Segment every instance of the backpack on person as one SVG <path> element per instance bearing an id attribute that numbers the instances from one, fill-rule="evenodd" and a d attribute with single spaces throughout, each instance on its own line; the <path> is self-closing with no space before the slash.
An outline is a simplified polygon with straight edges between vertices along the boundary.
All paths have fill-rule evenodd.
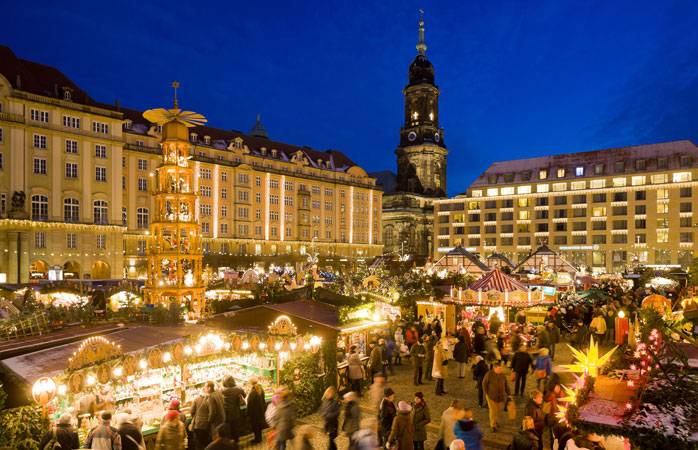
<path id="1" fill-rule="evenodd" d="M 52 427 L 52 436 L 48 443 L 44 446 L 42 450 L 62 450 L 62 446 L 58 440 L 57 437 L 56 427 Z"/>

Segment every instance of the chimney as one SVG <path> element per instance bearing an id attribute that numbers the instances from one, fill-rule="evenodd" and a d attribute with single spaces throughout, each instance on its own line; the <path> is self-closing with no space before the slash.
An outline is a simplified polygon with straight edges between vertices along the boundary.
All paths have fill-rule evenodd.
<path id="1" fill-rule="evenodd" d="M 54 84 L 54 94 L 55 98 L 60 98 L 58 86 L 57 84 Z"/>
<path id="2" fill-rule="evenodd" d="M 120 103 L 119 99 L 116 99 L 116 110 L 119 111 L 120 109 Z"/>
<path id="3" fill-rule="evenodd" d="M 21 76 L 18 74 L 17 73 L 16 80 L 16 87 L 17 89 L 21 89 Z"/>

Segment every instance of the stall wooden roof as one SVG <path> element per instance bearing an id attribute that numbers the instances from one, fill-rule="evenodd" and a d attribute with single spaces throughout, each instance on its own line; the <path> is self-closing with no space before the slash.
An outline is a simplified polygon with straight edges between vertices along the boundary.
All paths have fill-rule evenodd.
<path id="1" fill-rule="evenodd" d="M 55 376 L 66 370 L 71 356 L 80 346 L 81 342 L 73 342 L 69 344 L 60 345 L 42 350 L 6 359 L 0 362 L 5 368 L 30 385 L 43 376 Z M 121 350 L 126 354 L 142 350 L 150 347 L 177 340 L 187 336 L 202 333 L 206 327 L 192 325 L 163 327 L 157 326 L 145 326 L 125 327 L 124 330 L 108 334 L 107 339 L 121 346 Z"/>
<path id="2" fill-rule="evenodd" d="M 530 291 L 527 287 L 505 274 L 500 269 L 495 269 L 470 286 L 470 289 L 474 291 L 483 291 L 488 292 L 492 290 L 503 292 L 510 292 L 519 291 L 526 292 Z"/>

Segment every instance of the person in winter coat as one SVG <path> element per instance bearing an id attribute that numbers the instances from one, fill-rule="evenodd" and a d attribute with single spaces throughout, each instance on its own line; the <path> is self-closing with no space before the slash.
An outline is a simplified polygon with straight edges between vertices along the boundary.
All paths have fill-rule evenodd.
<path id="1" fill-rule="evenodd" d="M 538 348 L 542 349 L 544 348 L 549 350 L 550 344 L 550 338 L 544 326 L 538 326 L 537 331 L 537 344 Z"/>
<path id="2" fill-rule="evenodd" d="M 433 364 L 432 375 L 436 380 L 435 392 L 437 396 L 442 395 L 447 393 L 444 388 L 444 383 L 448 373 L 448 359 L 445 348 L 448 344 L 446 340 L 439 342 L 434 349 Z"/>
<path id="3" fill-rule="evenodd" d="M 468 350 L 469 354 L 472 353 L 472 344 L 470 332 L 468 331 L 467 327 L 463 326 L 462 325 L 459 332 L 459 336 L 463 337 L 468 347 Z"/>
<path id="4" fill-rule="evenodd" d="M 246 402 L 247 406 L 246 411 L 254 438 L 251 442 L 253 444 L 262 443 L 262 431 L 266 425 L 265 420 L 265 412 L 267 407 L 265 399 L 265 394 L 263 388 L 260 386 L 256 377 L 252 377 L 249 382 L 250 384 L 250 390 Z"/>
<path id="5" fill-rule="evenodd" d="M 230 428 L 231 435 L 235 446 L 237 446 L 238 441 L 244 429 L 242 422 L 243 415 L 240 407 L 245 404 L 245 393 L 243 389 L 237 386 L 233 376 L 228 376 L 223 379 L 223 388 L 220 393 L 223 397 L 223 402 L 226 420 L 225 421 Z"/>
<path id="6" fill-rule="evenodd" d="M 319 409 L 319 413 L 325 423 L 325 431 L 329 438 L 329 450 L 338 450 L 335 441 L 338 434 L 339 424 L 339 417 L 341 410 L 341 406 L 338 397 L 337 389 L 333 386 L 329 386 L 326 390 L 322 398 L 322 402 Z"/>
<path id="7" fill-rule="evenodd" d="M 523 342 L 517 330 L 513 330 L 509 339 L 510 349 L 511 355 L 514 355 L 521 347 L 523 343 Z"/>
<path id="8" fill-rule="evenodd" d="M 496 336 L 502 324 L 501 320 L 500 320 L 498 315 L 495 313 L 493 314 L 492 314 L 489 320 L 489 334 Z"/>
<path id="9" fill-rule="evenodd" d="M 560 342 L 560 330 L 558 326 L 552 321 L 548 321 L 545 325 L 550 339 L 550 348 L 549 346 L 551 360 L 554 360 L 556 344 Z"/>
<path id="10" fill-rule="evenodd" d="M 380 404 L 378 417 L 380 424 L 379 434 L 381 447 L 388 442 L 388 438 L 391 432 L 394 419 L 398 413 L 394 403 L 395 393 L 391 388 L 386 388 L 384 392 L 384 397 Z"/>
<path id="11" fill-rule="evenodd" d="M 526 351 L 524 346 L 521 346 L 514 355 L 511 362 L 511 367 L 515 374 L 515 397 L 524 395 L 526 380 L 529 370 L 532 368 L 533 362 L 530 354 Z"/>
<path id="12" fill-rule="evenodd" d="M 134 422 L 135 417 L 130 414 L 121 414 L 119 418 L 117 414 L 117 419 L 115 424 L 121 438 L 122 446 L 122 450 L 141 450 L 144 446 L 143 437 L 139 427 L 136 426 Z M 161 423 L 165 424 L 167 420 L 167 414 L 164 419 Z M 174 411 L 179 419 L 180 414 L 178 411 Z"/>
<path id="13" fill-rule="evenodd" d="M 405 335 L 405 342 L 408 347 L 410 347 L 415 343 L 416 343 L 419 337 L 419 333 L 416 328 L 417 327 L 411 326 L 410 326 Z"/>
<path id="14" fill-rule="evenodd" d="M 208 419 L 210 424 L 210 429 L 213 439 L 213 434 L 219 425 L 226 423 L 225 402 L 222 391 L 215 389 L 215 384 L 212 383 L 210 388 L 208 400 L 209 406 L 209 415 Z"/>
<path id="15" fill-rule="evenodd" d="M 443 333 L 443 329 L 438 319 L 433 320 L 432 329 L 433 330 L 438 341 L 439 340 L 441 339 Z"/>
<path id="16" fill-rule="evenodd" d="M 64 413 L 60 418 L 58 424 L 48 430 L 43 436 L 39 444 L 39 449 L 44 449 L 49 442 L 54 438 L 54 433 L 57 441 L 61 446 L 61 450 L 72 450 L 80 448 L 79 436 L 75 429 L 71 426 L 72 416 L 70 413 Z"/>
<path id="17" fill-rule="evenodd" d="M 414 385 L 417 386 L 423 384 L 422 381 L 424 361 L 426 356 L 426 349 L 422 343 L 420 338 L 418 338 L 417 342 L 413 344 L 410 350 L 410 355 L 413 368 L 413 375 Z"/>
<path id="18" fill-rule="evenodd" d="M 117 429 L 111 426 L 110 423 L 112 416 L 110 412 L 103 412 L 101 415 L 101 424 L 91 430 L 89 433 L 84 446 L 86 448 L 97 450 L 121 450 L 121 438 Z"/>
<path id="19" fill-rule="evenodd" d="M 498 422 L 500 413 L 504 410 L 506 400 L 511 397 L 510 389 L 506 378 L 502 371 L 502 363 L 495 363 L 492 369 L 488 371 L 483 380 L 483 389 L 487 399 L 489 410 L 489 416 L 490 424 L 494 432 L 497 432 L 499 426 Z"/>
<path id="20" fill-rule="evenodd" d="M 311 442 L 315 435 L 314 428 L 310 425 L 301 425 L 298 434 L 293 441 L 293 446 L 294 450 L 314 450 Z"/>
<path id="21" fill-rule="evenodd" d="M 413 450 L 414 425 L 411 415 L 411 406 L 402 400 L 399 404 L 398 412 L 392 423 L 391 431 L 387 439 L 388 446 L 397 443 L 397 445 L 399 450 Z"/>
<path id="22" fill-rule="evenodd" d="M 591 322 L 590 329 L 594 334 L 595 339 L 598 344 L 604 344 L 604 339 L 606 332 L 606 321 L 603 316 L 604 315 L 600 312 L 595 315 L 595 316 Z"/>
<path id="23" fill-rule="evenodd" d="M 424 378 L 427 380 L 432 381 L 434 380 L 432 372 L 435 352 L 435 347 L 437 343 L 435 335 L 429 334 L 425 335 L 423 341 L 426 351 L 425 359 Z"/>
<path id="24" fill-rule="evenodd" d="M 537 388 L 540 389 L 541 382 L 545 383 L 548 377 L 552 372 L 552 363 L 548 355 L 548 351 L 546 348 L 542 348 L 534 363 L 534 369 L 536 374 L 537 382 Z"/>
<path id="25" fill-rule="evenodd" d="M 485 376 L 488 371 L 488 366 L 483 357 L 478 355 L 475 359 L 475 363 L 471 369 L 473 373 L 473 378 L 476 382 L 477 387 L 478 391 L 478 406 L 484 407 L 484 393 L 482 384 Z"/>
<path id="26" fill-rule="evenodd" d="M 453 357 L 457 364 L 458 377 L 462 379 L 465 377 L 467 363 L 469 358 L 469 349 L 467 344 L 463 336 L 458 336 L 458 342 L 455 344 L 453 352 Z"/>
<path id="27" fill-rule="evenodd" d="M 170 411 L 167 415 L 167 422 L 161 425 L 156 441 L 156 450 L 184 450 L 186 435 L 185 427 L 179 419 L 179 413 L 175 411 Z"/>
<path id="28" fill-rule="evenodd" d="M 401 327 L 397 327 L 397 328 L 394 334 L 395 349 L 394 350 L 394 365 L 401 365 L 402 358 L 402 354 L 403 346 L 405 346 L 405 340 L 403 335 L 403 331 Z"/>
<path id="29" fill-rule="evenodd" d="M 356 345 L 352 345 L 350 348 L 350 353 L 348 359 L 348 376 L 350 383 L 351 389 L 356 392 L 358 396 L 361 396 L 361 384 L 364 377 L 364 370 L 362 365 L 361 360 L 356 350 Z"/>
<path id="30" fill-rule="evenodd" d="M 378 436 L 378 422 L 375 416 L 361 420 L 360 425 L 360 430 L 354 433 L 354 434 L 351 438 L 351 442 L 355 442 L 355 446 L 357 450 L 378 450 L 380 446 Z"/>
<path id="31" fill-rule="evenodd" d="M 375 375 L 379 373 L 383 374 L 383 367 L 382 363 L 383 359 L 383 353 L 381 347 L 373 340 L 369 345 L 371 350 L 368 364 L 370 373 L 370 378 L 373 379 Z"/>
<path id="32" fill-rule="evenodd" d="M 605 342 L 611 345 L 613 345 L 615 338 L 615 311 L 612 309 L 608 309 L 605 313 L 604 318 L 606 322 L 606 331 Z"/>
<path id="33" fill-rule="evenodd" d="M 486 344 L 485 340 L 486 340 L 485 330 L 484 326 L 475 328 L 475 335 L 473 339 L 473 352 L 484 357 L 486 352 Z"/>
<path id="34" fill-rule="evenodd" d="M 344 396 L 345 404 L 344 413 L 344 421 L 342 427 L 342 431 L 349 435 L 350 443 L 353 438 L 353 435 L 360 429 L 360 411 L 355 392 L 347 392 Z"/>
<path id="35" fill-rule="evenodd" d="M 515 435 L 514 436 L 510 445 L 511 450 L 539 450 L 539 439 L 535 432 L 533 419 L 527 415 L 523 420 L 522 431 Z"/>
<path id="36" fill-rule="evenodd" d="M 589 330 L 587 326 L 581 320 L 577 322 L 578 330 L 574 338 L 574 342 L 575 346 L 578 350 L 582 350 L 587 348 L 589 344 Z"/>
<path id="37" fill-rule="evenodd" d="M 191 427 L 194 432 L 198 449 L 203 450 L 211 441 L 211 434 L 213 431 L 209 418 L 209 400 L 210 392 L 216 388 L 212 381 L 207 381 L 203 387 L 201 395 L 194 400 L 190 413 L 192 418 Z"/>
<path id="38" fill-rule="evenodd" d="M 538 438 L 539 450 L 542 450 L 543 446 L 543 433 L 545 426 L 545 415 L 542 410 L 543 394 L 539 390 L 533 389 L 530 394 L 530 398 L 524 410 L 524 415 L 532 418 L 534 423 L 534 430 Z"/>
<path id="39" fill-rule="evenodd" d="M 388 359 L 388 349 L 387 344 L 385 339 L 381 338 L 378 342 L 379 346 L 381 350 L 381 363 L 383 375 L 386 379 L 388 375 L 387 372 L 389 360 Z"/>
<path id="40" fill-rule="evenodd" d="M 466 450 L 484 450 L 484 445 L 482 441 L 484 433 L 479 424 L 473 420 L 471 411 L 467 408 L 463 410 L 464 417 L 456 422 L 453 429 L 456 439 L 462 440 L 465 444 Z"/>
<path id="41" fill-rule="evenodd" d="M 452 400 L 450 406 L 442 414 L 439 434 L 439 438 L 443 443 L 444 448 L 448 448 L 452 441 L 456 439 L 454 432 L 454 426 L 456 422 L 464 417 L 464 411 L 461 409 L 459 400 Z"/>
<path id="42" fill-rule="evenodd" d="M 279 450 L 285 450 L 286 448 L 287 441 L 293 439 L 293 427 L 295 426 L 296 416 L 296 406 L 294 401 L 292 400 L 291 393 L 287 388 L 282 387 L 279 393 L 279 399 L 276 408 L 275 418 L 276 432 L 276 448 Z"/>
<path id="43" fill-rule="evenodd" d="M 430 423 L 431 419 L 429 409 L 426 403 L 422 392 L 415 393 L 414 405 L 412 411 L 412 417 L 414 428 L 413 440 L 414 450 L 424 450 L 424 442 L 427 438 L 426 425 Z"/>

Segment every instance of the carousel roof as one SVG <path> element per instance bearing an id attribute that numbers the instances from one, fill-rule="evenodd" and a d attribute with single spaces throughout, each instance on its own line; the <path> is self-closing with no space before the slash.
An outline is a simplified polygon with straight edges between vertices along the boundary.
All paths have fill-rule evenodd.
<path id="1" fill-rule="evenodd" d="M 546 245 L 541 245 L 536 251 L 531 254 L 516 268 L 517 272 L 524 271 L 528 271 L 532 269 L 539 270 L 542 263 L 549 268 L 556 272 L 561 272 L 576 273 L 578 270 L 571 264 L 564 259 L 557 253 L 552 250 Z"/>
<path id="2" fill-rule="evenodd" d="M 483 291 L 488 292 L 492 290 L 503 292 L 510 292 L 519 291 L 528 292 L 528 288 L 522 284 L 505 274 L 500 269 L 495 269 L 470 286 L 470 289 L 474 291 Z"/>
<path id="3" fill-rule="evenodd" d="M 466 272 L 489 272 L 491 269 L 486 265 L 477 257 L 459 245 L 450 251 L 436 262 L 435 266 L 439 268 L 455 266 L 462 266 Z M 454 260 L 458 262 L 449 262 Z"/>

